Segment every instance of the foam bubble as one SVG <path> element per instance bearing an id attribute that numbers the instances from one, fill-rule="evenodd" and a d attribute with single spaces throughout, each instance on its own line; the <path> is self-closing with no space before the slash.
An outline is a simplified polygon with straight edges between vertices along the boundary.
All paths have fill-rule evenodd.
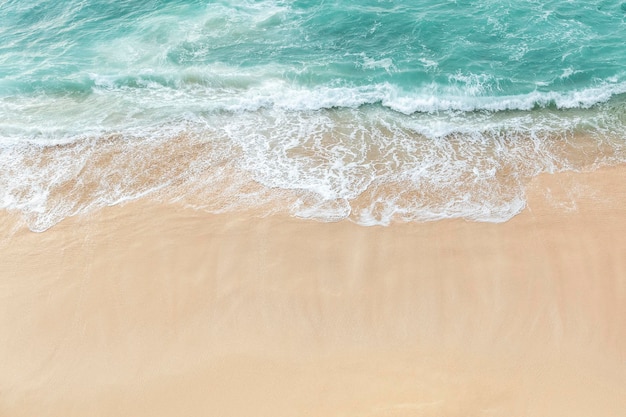
<path id="1" fill-rule="evenodd" d="M 564 92 L 550 91 L 546 92 L 536 91 L 530 93 L 510 96 L 489 95 L 491 82 L 488 77 L 456 75 L 452 84 L 446 87 L 434 84 L 412 91 L 406 91 L 386 82 L 365 86 L 327 86 L 306 87 L 279 79 L 264 77 L 255 78 L 253 74 L 238 73 L 229 80 L 228 67 L 218 65 L 219 75 L 211 77 L 206 70 L 191 68 L 183 72 L 164 73 L 157 75 L 148 73 L 126 77 L 91 74 L 92 93 L 85 96 L 65 95 L 25 95 L 0 98 L 0 111 L 3 115 L 0 125 L 0 136 L 4 141 L 19 140 L 66 142 L 73 137 L 98 136 L 114 130 L 121 131 L 149 129 L 161 124 L 180 125 L 185 119 L 200 120 L 208 114 L 255 112 L 265 109 L 287 112 L 317 111 L 327 109 L 355 109 L 375 103 L 399 113 L 417 116 L 423 112 L 436 118 L 439 113 L 465 113 L 471 118 L 474 112 L 491 112 L 524 111 L 543 108 L 566 109 L 589 109 L 626 93 L 626 81 L 606 81 L 594 87 Z M 274 66 L 268 66 L 266 75 L 278 71 Z"/>
<path id="2" fill-rule="evenodd" d="M 345 107 L 354 108 L 367 104 L 380 103 L 384 106 L 404 114 L 423 113 L 434 113 L 444 111 L 494 111 L 529 110 L 553 106 L 559 109 L 589 108 L 597 104 L 608 101 L 611 97 L 626 93 L 626 83 L 607 83 L 594 87 L 560 93 L 555 91 L 545 92 L 536 91 L 531 93 L 512 96 L 502 96 L 482 95 L 487 91 L 482 78 L 457 76 L 456 80 L 463 80 L 464 84 L 462 88 L 458 86 L 445 88 L 433 85 L 418 91 L 408 92 L 386 83 L 362 87 L 326 87 L 302 88 L 276 80 L 269 80 L 238 95 L 232 96 L 225 102 L 219 99 L 214 105 L 230 111 L 254 111 L 264 108 L 274 107 L 287 110 L 315 110 Z"/>
<path id="3" fill-rule="evenodd" d="M 362 60 L 361 67 L 365 69 L 384 69 L 388 73 L 397 71 L 397 67 L 394 64 L 392 59 L 388 58 L 374 59 L 369 57 L 364 53 L 360 54 Z"/>
<path id="4" fill-rule="evenodd" d="M 541 172 L 588 169 L 600 165 L 626 161 L 622 113 L 610 110 L 546 110 L 538 112 L 402 114 L 377 105 L 351 108 L 294 111 L 271 107 L 248 112 L 196 114 L 155 124 L 135 123 L 120 132 L 103 129 L 97 136 L 76 135 L 66 142 L 0 140 L 0 162 L 4 169 L 0 176 L 0 205 L 5 209 L 22 212 L 32 230 L 42 231 L 66 217 L 139 198 L 153 198 L 215 212 L 253 208 L 263 213 L 284 212 L 300 217 L 328 221 L 348 219 L 363 225 L 385 225 L 395 221 L 424 221 L 453 218 L 495 222 L 506 221 L 525 208 L 524 183 Z"/>

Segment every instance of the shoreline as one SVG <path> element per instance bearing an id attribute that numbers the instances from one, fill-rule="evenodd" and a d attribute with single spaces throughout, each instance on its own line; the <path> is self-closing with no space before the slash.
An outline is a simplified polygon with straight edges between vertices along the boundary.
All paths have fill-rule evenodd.
<path id="1" fill-rule="evenodd" d="M 13 215 L 1 213 L 0 308 L 0 333 L 7 342 L 0 349 L 0 415 L 22 416 L 141 415 L 374 416 L 513 416 L 614 416 L 626 409 L 626 197 L 626 164 L 584 173 L 541 174 L 527 185 L 528 208 L 508 222 L 496 224 L 451 220 L 366 227 L 347 222 L 322 223 L 279 216 L 259 218 L 246 213 L 212 214 L 142 201 L 106 208 L 82 217 L 68 218 L 42 234 L 28 231 Z"/>

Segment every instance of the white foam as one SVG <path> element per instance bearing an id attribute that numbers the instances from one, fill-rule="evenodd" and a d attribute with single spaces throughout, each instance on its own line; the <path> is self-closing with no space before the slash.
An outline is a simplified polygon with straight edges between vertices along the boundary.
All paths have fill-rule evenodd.
<path id="1" fill-rule="evenodd" d="M 362 62 L 361 67 L 365 69 L 384 69 L 388 73 L 396 72 L 397 68 L 394 64 L 392 58 L 387 58 L 375 59 L 368 57 L 365 53 L 361 53 Z"/>
<path id="2" fill-rule="evenodd" d="M 607 101 L 614 95 L 626 93 L 626 83 L 605 83 L 596 87 L 566 92 L 543 92 L 537 91 L 525 94 L 512 96 L 502 96 L 482 95 L 487 90 L 480 78 L 465 78 L 457 75 L 456 80 L 465 80 L 465 87 L 444 88 L 432 85 L 417 91 L 408 92 L 386 83 L 363 87 L 325 87 L 307 88 L 297 87 L 278 80 L 268 80 L 258 86 L 234 95 L 225 100 L 218 96 L 213 106 L 231 111 L 255 111 L 261 108 L 277 108 L 298 111 L 342 107 L 355 108 L 363 105 L 377 103 L 396 111 L 406 114 L 412 114 L 417 112 L 430 113 L 445 111 L 481 111 L 531 110 L 536 107 L 546 107 L 552 105 L 559 109 L 588 108 Z"/>
<path id="3" fill-rule="evenodd" d="M 217 111 L 213 100 L 203 101 L 198 94 L 184 91 L 172 98 L 161 86 L 143 94 L 130 95 L 103 89 L 104 100 L 96 94 L 83 102 L 87 110 L 69 100 L 63 108 L 52 109 L 53 100 L 30 103 L 17 100 L 0 102 L 7 110 L 22 114 L 16 120 L 0 121 L 0 203 L 3 208 L 22 212 L 33 230 L 43 231 L 63 218 L 100 207 L 155 195 L 211 211 L 221 211 L 261 205 L 301 217 L 332 221 L 346 218 L 363 225 L 384 225 L 394 221 L 424 221 L 460 217 L 478 221 L 505 222 L 524 208 L 524 181 L 539 173 L 582 168 L 576 160 L 598 152 L 594 164 L 626 160 L 626 144 L 609 140 L 624 129 L 620 116 L 602 111 L 478 112 L 427 112 L 406 114 L 380 106 L 361 106 L 365 94 L 372 103 L 385 93 L 389 102 L 400 103 L 398 92 L 384 85 L 364 92 L 358 89 L 293 89 L 281 82 L 265 82 L 257 87 L 255 111 L 235 108 L 238 98 L 229 93 L 233 109 Z M 577 154 L 563 153 L 563 147 L 583 128 L 590 140 Z M 113 103 L 121 104 L 129 112 L 114 116 Z M 149 103 L 159 94 L 172 100 Z M 340 102 L 342 107 L 324 111 L 324 107 Z M 85 120 L 71 117 L 72 111 L 80 111 Z M 178 103 L 190 96 L 197 100 L 184 104 Z"/>
<path id="4" fill-rule="evenodd" d="M 518 110 L 526 111 L 539 107 L 553 107 L 557 109 L 587 109 L 610 100 L 613 96 L 626 93 L 626 81 L 607 81 L 585 89 L 563 92 L 550 91 L 546 92 L 536 91 L 525 94 L 509 96 L 491 95 L 488 85 L 494 85 L 494 81 L 484 77 L 458 74 L 447 88 L 433 84 L 411 91 L 406 91 L 387 83 L 364 86 L 330 86 L 304 87 L 269 76 L 280 69 L 270 65 L 256 78 L 251 74 L 233 75 L 229 85 L 221 85 L 212 81 L 228 79 L 229 67 L 219 65 L 208 69 L 192 68 L 183 73 L 166 73 L 155 78 L 146 70 L 144 79 L 139 75 L 134 79 L 142 88 L 130 88 L 118 83 L 119 77 L 91 74 L 94 83 L 93 94 L 78 99 L 72 96 L 30 96 L 8 97 L 0 99 L 0 136 L 4 142 L 29 140 L 41 143 L 64 142 L 87 136 L 97 136 L 113 130 L 148 129 L 167 123 L 178 124 L 183 118 L 202 119 L 207 114 L 255 112 L 265 109 L 289 112 L 316 111 L 326 109 L 357 109 L 365 105 L 378 104 L 400 113 L 415 116 L 423 113 L 435 116 L 443 112 L 494 112 Z M 206 71 L 220 71 L 212 78 Z M 164 85 L 155 79 L 167 80 Z"/>
<path id="5" fill-rule="evenodd" d="M 479 81 L 469 79 L 466 91 L 461 91 L 458 87 L 445 89 L 435 86 L 430 86 L 417 91 L 408 92 L 386 83 L 362 87 L 330 87 L 326 86 L 311 88 L 298 87 L 279 80 L 265 80 L 260 85 L 241 91 L 227 90 L 211 92 L 211 102 L 206 104 L 210 110 L 245 111 L 256 111 L 263 108 L 275 108 L 294 111 L 309 111 L 334 108 L 357 108 L 364 105 L 377 103 L 404 114 L 423 113 L 433 113 L 445 111 L 488 111 L 529 110 L 538 107 L 554 106 L 559 109 L 589 108 L 597 104 L 608 101 L 612 96 L 626 93 L 626 83 L 606 83 L 599 86 L 568 92 L 543 92 L 537 91 L 526 94 L 511 96 L 501 96 L 481 95 L 486 89 Z"/>
<path id="6" fill-rule="evenodd" d="M 419 61 L 423 64 L 425 68 L 429 71 L 435 70 L 438 66 L 439 65 L 438 62 L 434 61 L 434 60 L 422 57 L 423 58 L 419 58 Z"/>

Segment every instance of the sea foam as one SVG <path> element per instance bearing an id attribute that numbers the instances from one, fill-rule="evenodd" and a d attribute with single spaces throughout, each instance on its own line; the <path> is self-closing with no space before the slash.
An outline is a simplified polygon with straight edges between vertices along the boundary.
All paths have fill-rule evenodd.
<path id="1" fill-rule="evenodd" d="M 214 212 L 254 209 L 256 214 L 283 213 L 326 221 L 346 219 L 365 225 L 457 218 L 500 222 L 510 218 L 525 207 L 524 185 L 539 173 L 589 169 L 625 161 L 626 57 L 623 51 L 626 28 L 619 1 L 557 1 L 504 3 L 494 0 L 419 3 L 400 0 L 383 5 L 379 0 L 341 1 L 329 5 L 306 1 L 254 0 L 209 2 L 169 1 L 134 2 L 29 0 L 3 2 L 0 15 L 0 208 L 20 212 L 33 230 L 42 231 L 67 217 L 142 197 Z"/>

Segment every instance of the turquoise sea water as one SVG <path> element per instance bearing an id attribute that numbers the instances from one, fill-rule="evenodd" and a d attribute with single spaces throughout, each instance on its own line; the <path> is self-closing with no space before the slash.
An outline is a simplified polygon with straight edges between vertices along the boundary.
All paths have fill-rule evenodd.
<path id="1" fill-rule="evenodd" d="M 417 221 L 459 217 L 482 221 L 505 221 L 524 209 L 524 182 L 542 172 L 589 169 L 626 160 L 626 3 L 618 1 L 391 1 L 224 1 L 0 0 L 0 207 L 22 212 L 32 230 L 44 230 L 71 214 L 142 197 L 178 202 L 213 212 L 252 208 L 323 220 L 349 219 L 364 224 L 387 224 L 392 220 Z"/>

